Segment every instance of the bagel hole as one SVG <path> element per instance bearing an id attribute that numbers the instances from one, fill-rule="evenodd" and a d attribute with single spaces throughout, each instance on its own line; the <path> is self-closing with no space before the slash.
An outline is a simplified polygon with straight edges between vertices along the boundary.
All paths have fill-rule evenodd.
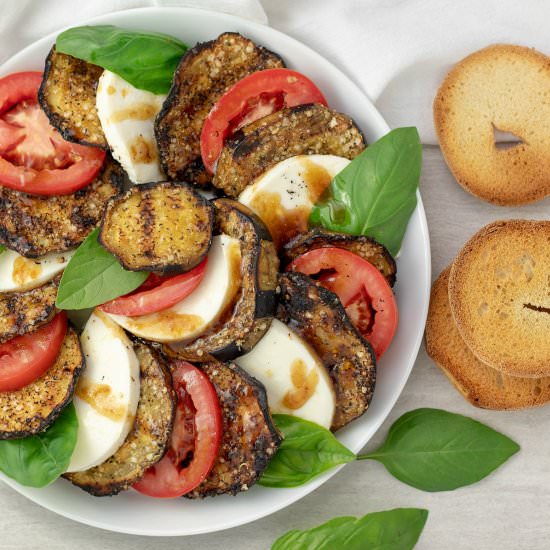
<path id="1" fill-rule="evenodd" d="M 493 124 L 492 123 L 494 144 L 498 150 L 504 150 L 512 148 L 525 143 L 525 142 L 522 138 L 511 132 L 500 129 Z"/>

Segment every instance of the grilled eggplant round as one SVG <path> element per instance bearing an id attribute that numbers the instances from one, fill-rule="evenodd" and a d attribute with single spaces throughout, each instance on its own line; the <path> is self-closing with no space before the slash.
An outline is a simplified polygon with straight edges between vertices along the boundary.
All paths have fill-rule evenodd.
<path id="1" fill-rule="evenodd" d="M 133 428 L 122 445 L 111 457 L 101 464 L 85 471 L 65 474 L 64 477 L 94 496 L 112 496 L 128 488 L 141 479 L 147 469 L 159 461 L 164 454 L 170 438 L 176 406 L 176 397 L 171 384 L 171 378 L 168 370 L 161 358 L 147 345 L 136 342 L 133 347 L 140 363 L 140 397 Z"/>
<path id="2" fill-rule="evenodd" d="M 372 264 L 382 273 L 390 286 L 394 285 L 396 278 L 396 265 L 395 261 L 385 246 L 371 238 L 363 235 L 357 236 L 334 232 L 321 228 L 316 228 L 306 233 L 299 235 L 285 245 L 282 251 L 283 261 L 286 266 L 299 256 L 309 251 L 320 248 L 333 247 L 344 249 L 356 254 Z"/>
<path id="3" fill-rule="evenodd" d="M 96 92 L 100 76 L 103 72 L 103 68 L 57 51 L 54 45 L 46 60 L 45 68 L 42 81 L 38 95 L 40 105 L 54 127 L 60 132 L 64 139 L 86 145 L 97 146 L 108 150 L 108 145 L 99 120 L 96 108 Z"/>
<path id="4" fill-rule="evenodd" d="M 352 324 L 337 296 L 309 277 L 297 272 L 291 272 L 280 275 L 279 282 L 281 293 L 278 314 L 278 318 L 300 334 L 315 350 L 327 368 L 334 385 L 336 400 L 336 408 L 331 429 L 336 431 L 364 413 L 367 409 L 373 395 L 376 377 L 376 367 L 375 356 L 369 344 L 365 341 Z"/>
<path id="5" fill-rule="evenodd" d="M 200 263 L 207 254 L 211 244 L 214 219 L 213 205 L 187 184 L 176 182 L 160 182 L 132 187 L 126 194 L 111 201 L 105 212 L 99 236 L 99 242 L 116 257 L 125 269 L 135 271 L 152 271 L 168 274 L 188 271 Z"/>
<path id="6" fill-rule="evenodd" d="M 223 434 L 218 456 L 207 478 L 192 491 L 184 496 L 191 498 L 201 498 L 223 494 L 236 494 L 247 489 L 254 484 L 261 475 L 278 449 L 282 440 L 274 425 L 269 412 L 265 388 L 262 384 L 234 364 L 227 364 L 219 362 L 211 362 L 199 365 L 212 382 L 219 400 L 222 412 Z"/>
<path id="7" fill-rule="evenodd" d="M 262 221 L 244 205 L 230 199 L 218 199 L 213 202 L 216 212 L 215 232 L 226 234 L 239 240 L 241 252 L 241 286 L 236 301 L 213 327 L 205 334 L 191 343 L 177 343 L 165 346 L 164 350 L 167 355 L 193 362 L 205 362 L 214 359 L 229 360 L 252 349 L 269 328 L 276 308 L 276 292 L 279 261 L 271 236 Z"/>
<path id="8" fill-rule="evenodd" d="M 0 392 L 0 439 L 10 439 L 26 437 L 41 432 L 53 423 L 67 404 L 71 401 L 76 382 L 84 365 L 84 360 L 78 336 L 75 330 L 70 325 L 57 358 L 53 365 L 39 378 L 21 389 L 9 392 Z"/>

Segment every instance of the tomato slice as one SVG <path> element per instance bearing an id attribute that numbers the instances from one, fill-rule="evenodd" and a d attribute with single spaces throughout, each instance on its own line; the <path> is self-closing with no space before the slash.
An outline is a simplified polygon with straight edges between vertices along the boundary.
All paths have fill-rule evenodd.
<path id="1" fill-rule="evenodd" d="M 152 273 L 139 288 L 131 293 L 108 302 L 99 307 L 107 313 L 129 316 L 139 316 L 157 312 L 168 308 L 178 303 L 192 293 L 202 281 L 206 270 L 207 257 L 199 265 L 189 272 L 173 276 L 160 276 Z"/>
<path id="2" fill-rule="evenodd" d="M 29 384 L 44 374 L 54 362 L 58 355 L 67 331 L 67 317 L 64 311 L 56 315 L 52 321 L 35 331 L 31 333 L 15 337 L 0 345 L 0 391 L 4 392 L 17 390 Z"/>
<path id="3" fill-rule="evenodd" d="M 0 185 L 37 195 L 52 195 L 69 194 L 85 186 L 95 178 L 101 169 L 105 158 L 105 152 L 97 148 L 84 146 L 66 141 L 61 136 L 50 124 L 47 117 L 38 104 L 37 96 L 42 76 L 41 72 L 21 72 L 0 79 Z"/>
<path id="4" fill-rule="evenodd" d="M 287 270 L 297 271 L 313 277 L 338 296 L 351 320 L 362 335 L 371 345 L 378 359 L 383 355 L 393 339 L 398 324 L 398 309 L 392 290 L 386 280 L 376 267 L 356 254 L 340 248 L 327 247 L 312 250 L 298 257 L 288 266 Z"/>
<path id="5" fill-rule="evenodd" d="M 287 69 L 268 69 L 253 73 L 240 80 L 225 93 L 212 108 L 205 121 L 201 133 L 200 144 L 203 163 L 209 172 L 214 173 L 216 163 L 224 144 L 225 140 L 239 129 L 248 124 L 283 108 L 310 103 L 320 103 L 327 106 L 326 99 L 314 83 L 301 73 Z"/>
<path id="6" fill-rule="evenodd" d="M 222 419 L 220 405 L 214 388 L 206 375 L 190 363 L 178 361 L 172 376 L 174 387 L 178 397 L 178 404 L 169 449 L 161 461 L 147 470 L 144 477 L 132 487 L 145 495 L 160 498 L 172 498 L 181 496 L 192 490 L 204 480 L 210 471 L 217 456 L 222 436 Z"/>

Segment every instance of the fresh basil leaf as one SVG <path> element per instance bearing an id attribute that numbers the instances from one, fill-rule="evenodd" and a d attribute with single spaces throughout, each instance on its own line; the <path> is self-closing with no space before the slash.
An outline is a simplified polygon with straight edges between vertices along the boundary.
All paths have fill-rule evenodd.
<path id="1" fill-rule="evenodd" d="M 317 527 L 305 531 L 295 530 L 289 532 L 278 539 L 273 545 L 271 550 L 366 550 L 410 550 L 414 548 L 422 532 L 428 516 L 428 511 L 423 509 L 409 508 L 398 508 L 396 509 L 368 514 L 360 518 L 350 517 L 337 517 Z"/>
<path id="2" fill-rule="evenodd" d="M 44 432 L 21 439 L 4 440 L 0 441 L 0 470 L 22 485 L 33 487 L 43 487 L 52 482 L 66 471 L 76 444 L 78 427 L 78 422 L 74 406 L 70 403 L 50 427 Z"/>
<path id="3" fill-rule="evenodd" d="M 0 254 L 6 250 L 6 247 L 4 245 L 0 245 Z"/>
<path id="4" fill-rule="evenodd" d="M 431 492 L 451 490 L 474 483 L 484 478 L 519 450 L 519 445 L 507 437 L 479 422 L 464 416 L 437 409 L 423 408 L 404 414 L 393 424 L 383 445 L 372 453 L 358 456 L 358 459 L 372 459 L 381 462 L 395 478 L 418 489 Z"/>
<path id="5" fill-rule="evenodd" d="M 422 149 L 417 129 L 413 127 L 395 129 L 368 147 L 345 168 L 334 177 L 325 196 L 312 210 L 309 220 L 310 225 L 315 226 L 321 225 L 327 229 L 355 235 L 367 235 L 384 244 L 394 256 L 399 251 L 410 217 L 415 209 L 417 201 L 416 196 L 420 175 L 422 160 Z"/>
<path id="6" fill-rule="evenodd" d="M 355 454 L 340 443 L 330 431 L 316 424 L 297 417 L 288 415 L 276 414 L 273 418 L 278 429 L 282 432 L 284 439 L 279 449 L 270 462 L 259 481 L 261 485 L 271 487 L 295 487 L 303 484 L 325 471 L 335 466 L 355 460 Z"/>
<path id="7" fill-rule="evenodd" d="M 108 25 L 75 27 L 64 31 L 57 37 L 56 44 L 57 51 L 79 58 L 112 71 L 137 88 L 149 91 L 156 94 L 166 94 L 170 88 L 174 72 L 179 61 L 187 50 L 187 45 L 174 37 L 160 33 L 131 31 Z"/>
<path id="8" fill-rule="evenodd" d="M 135 272 L 125 270 L 111 253 L 104 249 L 98 242 L 99 229 L 95 229 L 78 248 L 65 269 L 60 282 L 56 303 L 57 308 L 68 310 L 77 310 L 90 308 L 131 292 L 141 285 L 149 275 L 145 272 Z"/>

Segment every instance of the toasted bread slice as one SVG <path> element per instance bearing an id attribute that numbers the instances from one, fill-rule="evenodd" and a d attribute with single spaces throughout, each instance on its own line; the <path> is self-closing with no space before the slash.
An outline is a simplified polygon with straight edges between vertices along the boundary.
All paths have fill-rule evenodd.
<path id="1" fill-rule="evenodd" d="M 331 430 L 338 430 L 365 412 L 368 407 L 373 395 L 376 377 L 376 365 L 375 356 L 370 346 L 361 336 L 351 322 L 337 296 L 312 279 L 298 272 L 291 272 L 280 275 L 279 282 L 281 293 L 278 318 L 297 332 L 313 347 L 328 370 L 334 385 L 336 400 L 336 408 Z"/>
<path id="2" fill-rule="evenodd" d="M 385 246 L 371 238 L 363 235 L 358 236 L 335 232 L 320 228 L 316 228 L 306 233 L 299 235 L 285 245 L 282 251 L 284 263 L 289 264 L 299 256 L 311 250 L 329 247 L 341 248 L 349 251 L 372 263 L 382 274 L 391 286 L 395 284 L 396 274 L 396 265 L 395 261 Z"/>
<path id="3" fill-rule="evenodd" d="M 51 281 L 39 287 L 22 292 L 0 293 L 0 344 L 10 339 L 33 331 L 48 323 L 53 317 L 56 311 L 55 304 L 58 286 L 61 276 L 58 276 Z"/>
<path id="4" fill-rule="evenodd" d="M 111 496 L 127 489 L 142 478 L 146 470 L 161 459 L 166 449 L 171 433 L 176 404 L 176 399 L 168 370 L 161 358 L 148 346 L 135 342 L 134 348 L 140 364 L 140 397 L 133 428 L 122 445 L 111 457 L 101 464 L 86 471 L 70 473 L 64 476 L 74 484 L 95 496 Z"/>
<path id="5" fill-rule="evenodd" d="M 449 301 L 448 286 L 450 267 L 447 267 L 440 275 L 432 287 L 430 305 L 426 329 L 426 349 L 428 354 L 447 376 L 454 385 L 470 403 L 477 407 L 496 410 L 511 410 L 537 406 L 550 402 L 550 377 L 538 378 L 529 378 L 510 376 L 488 366 L 477 359 L 464 342 L 454 322 Z"/>
<path id="6" fill-rule="evenodd" d="M 99 120 L 96 108 L 96 92 L 100 76 L 103 72 L 103 68 L 57 51 L 54 45 L 46 60 L 44 73 L 38 96 L 40 105 L 48 117 L 52 125 L 60 132 L 64 139 L 86 145 L 97 146 L 108 150 L 108 145 Z"/>
<path id="7" fill-rule="evenodd" d="M 157 118 L 155 132 L 163 170 L 170 179 L 201 184 L 209 182 L 211 177 L 206 171 L 202 163 L 200 149 L 200 136 L 204 120 L 216 102 L 231 86 L 244 77 L 254 72 L 266 69 L 284 67 L 283 61 L 275 54 L 255 44 L 250 40 L 236 33 L 224 33 L 214 40 L 198 44 L 184 55 L 176 70 L 172 87 L 162 109 Z"/>
<path id="8" fill-rule="evenodd" d="M 257 177 L 272 166 L 281 161 L 297 155 L 320 154 L 330 154 L 352 159 L 365 148 L 364 138 L 356 125 L 348 116 L 331 110 L 319 104 L 307 104 L 283 109 L 245 126 L 226 143 L 219 158 L 213 182 L 214 186 L 222 190 L 230 197 L 236 197 Z"/>
<path id="9" fill-rule="evenodd" d="M 441 85 L 434 101 L 434 123 L 443 155 L 451 171 L 462 187 L 479 198 L 500 205 L 517 205 L 539 200 L 550 193 L 550 103 L 547 99 L 550 88 L 550 58 L 534 49 L 508 44 L 496 44 L 475 52 L 458 63 L 449 73 Z M 494 129 L 514 134 L 520 141 L 505 147 L 495 145 Z"/>
<path id="10" fill-rule="evenodd" d="M 56 196 L 35 196 L 0 186 L 0 243 L 28 258 L 38 258 L 52 252 L 64 252 L 77 247 L 100 222 L 108 201 L 121 191 L 125 174 L 118 164 L 109 157 L 102 172 L 92 183 L 72 194 Z"/>
<path id="11" fill-rule="evenodd" d="M 26 437 L 43 431 L 52 424 L 72 398 L 75 385 L 84 365 L 84 360 L 78 336 L 75 330 L 69 326 L 58 356 L 54 363 L 41 377 L 19 390 L 7 392 L 0 392 L 0 439 L 10 439 Z"/>
<path id="12" fill-rule="evenodd" d="M 137 271 L 153 271 L 165 273 L 185 272 L 199 264 L 207 254 L 211 243 L 214 218 L 213 208 L 210 202 L 187 184 L 163 182 L 134 186 L 126 194 L 111 201 L 106 209 L 99 236 L 100 243 L 116 257 L 125 269 Z"/>
<path id="13" fill-rule="evenodd" d="M 532 377 L 550 376 L 550 302 L 548 276 L 548 243 L 550 239 L 550 221 L 509 220 L 495 222 L 484 227 L 470 239 L 459 253 L 451 269 L 449 284 L 450 305 L 459 331 L 468 347 L 483 362 L 509 375 Z"/>
<path id="14" fill-rule="evenodd" d="M 185 497 L 191 498 L 200 498 L 222 494 L 236 494 L 251 487 L 261 475 L 281 443 L 281 438 L 272 421 L 268 408 L 266 392 L 262 384 L 233 363 L 210 362 L 200 366 L 215 387 L 222 410 L 223 434 L 218 457 L 206 479 Z"/>

